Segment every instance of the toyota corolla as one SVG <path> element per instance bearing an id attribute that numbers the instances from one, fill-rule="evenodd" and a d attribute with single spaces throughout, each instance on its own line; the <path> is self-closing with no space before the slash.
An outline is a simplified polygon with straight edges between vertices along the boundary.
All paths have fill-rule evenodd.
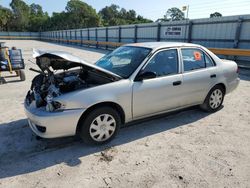
<path id="1" fill-rule="evenodd" d="M 88 63 L 68 53 L 53 51 L 35 51 L 35 57 L 39 70 L 32 70 L 39 73 L 33 80 L 30 90 L 27 95 L 25 101 L 25 110 L 29 124 L 34 133 L 40 137 L 49 138 L 78 135 L 86 142 L 100 144 L 105 143 L 113 139 L 122 125 L 135 120 L 184 108 L 191 106 L 198 105 L 204 110 L 211 112 L 215 112 L 220 109 L 224 99 L 224 96 L 234 90 L 239 85 L 238 70 L 237 64 L 233 61 L 225 60 L 219 58 L 209 50 L 199 45 L 184 43 L 158 42 L 151 42 L 147 43 L 142 43 L 130 44 L 122 46 L 102 58 L 94 64 Z"/>

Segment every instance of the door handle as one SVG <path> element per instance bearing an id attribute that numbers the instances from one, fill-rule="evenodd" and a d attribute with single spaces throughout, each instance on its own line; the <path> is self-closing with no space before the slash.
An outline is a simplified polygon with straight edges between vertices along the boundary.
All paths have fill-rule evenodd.
<path id="1" fill-rule="evenodd" d="M 211 76 L 210 74 L 210 78 L 216 78 L 216 74 L 212 74 Z"/>
<path id="2" fill-rule="evenodd" d="M 174 83 L 173 81 L 173 86 L 181 85 L 182 82 L 180 81 L 175 81 Z"/>

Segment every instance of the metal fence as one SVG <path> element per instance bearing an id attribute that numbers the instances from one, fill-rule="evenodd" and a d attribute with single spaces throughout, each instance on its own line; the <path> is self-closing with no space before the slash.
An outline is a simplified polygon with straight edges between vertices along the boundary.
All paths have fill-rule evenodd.
<path id="1" fill-rule="evenodd" d="M 40 33 L 38 32 L 0 32 L 0 40 L 28 40 L 26 39 L 40 40 Z"/>
<path id="2" fill-rule="evenodd" d="M 159 23 L 117 26 L 111 27 L 105 27 L 82 29 L 66 30 L 43 32 L 41 34 L 41 39 L 63 39 L 67 41 L 76 40 L 82 40 L 83 42 L 87 40 L 100 41 L 105 41 L 127 43 L 151 41 L 180 41 L 197 43 L 207 47 L 226 48 L 233 48 L 250 49 L 250 15 L 244 15 L 240 16 L 232 16 L 208 19 L 198 19 L 183 21 L 179 21 Z"/>

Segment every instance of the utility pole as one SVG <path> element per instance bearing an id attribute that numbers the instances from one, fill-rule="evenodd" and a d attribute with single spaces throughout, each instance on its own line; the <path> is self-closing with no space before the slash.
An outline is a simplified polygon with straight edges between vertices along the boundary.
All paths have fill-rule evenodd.
<path id="1" fill-rule="evenodd" d="M 182 9 L 182 11 L 186 11 L 186 19 L 185 17 L 186 21 L 185 25 L 184 38 L 184 42 L 186 42 L 186 36 L 188 24 L 188 17 L 189 9 L 189 5 L 185 6 L 183 6 Z"/>
<path id="2" fill-rule="evenodd" d="M 186 19 L 188 19 L 189 8 L 189 4 L 187 7 L 187 10 Z"/>

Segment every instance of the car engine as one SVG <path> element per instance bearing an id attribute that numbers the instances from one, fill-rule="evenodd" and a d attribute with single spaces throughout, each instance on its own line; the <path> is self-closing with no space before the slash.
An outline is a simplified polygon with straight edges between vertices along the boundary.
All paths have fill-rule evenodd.
<path id="1" fill-rule="evenodd" d="M 43 106 L 51 102 L 53 98 L 65 93 L 79 89 L 87 88 L 91 85 L 84 80 L 84 72 L 80 69 L 81 70 L 70 71 L 66 71 L 58 74 L 54 74 L 54 73 L 49 71 L 48 74 L 40 74 L 35 77 L 32 82 L 32 84 L 30 90 L 30 95 L 33 95 L 34 98 L 33 98 L 36 102 L 36 106 L 39 107 Z"/>

